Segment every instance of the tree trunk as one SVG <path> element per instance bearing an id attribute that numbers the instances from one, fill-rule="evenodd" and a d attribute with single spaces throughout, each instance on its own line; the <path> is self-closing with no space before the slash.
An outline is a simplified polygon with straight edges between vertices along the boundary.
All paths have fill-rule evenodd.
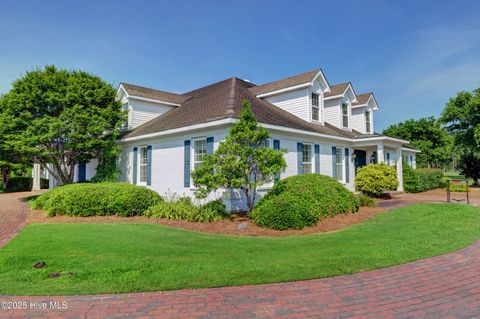
<path id="1" fill-rule="evenodd" d="M 6 189 L 7 188 L 10 177 L 11 171 L 10 169 L 3 169 L 1 170 L 2 180 L 2 184 L 4 189 Z"/>

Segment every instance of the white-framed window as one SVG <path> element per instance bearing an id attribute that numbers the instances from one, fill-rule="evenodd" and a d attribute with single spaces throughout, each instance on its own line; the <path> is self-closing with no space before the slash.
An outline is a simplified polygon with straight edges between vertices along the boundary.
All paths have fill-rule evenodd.
<path id="1" fill-rule="evenodd" d="M 336 150 L 334 167 L 336 175 L 336 179 L 339 181 L 343 181 L 344 180 L 343 171 L 344 173 L 343 160 L 343 148 L 341 148 L 337 147 Z"/>
<path id="2" fill-rule="evenodd" d="M 342 115 L 342 121 L 344 129 L 349 127 L 349 113 L 348 104 L 346 103 L 342 103 L 341 107 Z"/>
<path id="3" fill-rule="evenodd" d="M 147 147 L 143 146 L 139 148 L 139 183 L 142 184 L 146 184 L 147 180 L 148 162 L 148 156 Z"/>
<path id="4" fill-rule="evenodd" d="M 318 121 L 320 120 L 319 101 L 319 95 L 316 93 L 312 93 L 311 96 L 311 102 L 312 116 L 312 120 L 314 121 Z"/>
<path id="5" fill-rule="evenodd" d="M 303 144 L 302 156 L 303 168 L 303 172 L 304 174 L 308 174 L 312 173 L 312 145 L 310 144 Z"/>
<path id="6" fill-rule="evenodd" d="M 366 133 L 371 133 L 371 112 L 369 111 L 365 111 L 365 119 Z"/>
<path id="7" fill-rule="evenodd" d="M 199 138 L 193 140 L 193 169 L 194 169 L 200 165 L 203 160 L 203 159 L 207 153 L 207 139 L 205 138 Z"/>

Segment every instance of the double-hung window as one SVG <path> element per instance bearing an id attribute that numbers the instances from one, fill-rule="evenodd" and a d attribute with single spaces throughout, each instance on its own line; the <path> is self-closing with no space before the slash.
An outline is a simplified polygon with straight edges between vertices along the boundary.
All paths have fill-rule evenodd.
<path id="1" fill-rule="evenodd" d="M 310 144 L 303 144 L 303 152 L 302 156 L 303 166 L 303 173 L 306 174 L 312 173 L 312 145 Z"/>
<path id="2" fill-rule="evenodd" d="M 344 172 L 343 165 L 343 149 L 338 147 L 336 148 L 335 159 L 334 167 L 336 174 L 336 176 L 337 180 L 342 181 L 343 181 L 343 170 Z"/>
<path id="3" fill-rule="evenodd" d="M 311 102 L 312 116 L 312 120 L 314 121 L 318 121 L 320 120 L 319 113 L 319 95 L 315 93 L 312 93 L 311 96 Z"/>
<path id="4" fill-rule="evenodd" d="M 139 178 L 140 176 L 139 182 L 142 184 L 146 184 L 147 180 L 148 161 L 147 154 L 147 148 L 145 145 L 144 147 L 140 147 L 139 158 Z"/>
<path id="5" fill-rule="evenodd" d="M 366 111 L 365 114 L 365 119 L 366 133 L 371 133 L 371 113 L 370 111 Z"/>
<path id="6" fill-rule="evenodd" d="M 349 115 L 348 104 L 346 103 L 342 103 L 341 107 L 342 113 L 342 121 L 344 129 L 349 127 Z"/>
<path id="7" fill-rule="evenodd" d="M 207 142 L 206 138 L 203 138 L 199 139 L 195 139 L 193 142 L 193 167 L 194 169 L 201 164 L 205 155 L 207 154 Z"/>

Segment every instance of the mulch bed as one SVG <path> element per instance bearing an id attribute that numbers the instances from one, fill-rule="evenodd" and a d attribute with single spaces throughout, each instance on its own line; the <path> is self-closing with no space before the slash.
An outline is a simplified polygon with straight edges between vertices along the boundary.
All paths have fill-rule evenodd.
<path id="1" fill-rule="evenodd" d="M 206 223 L 170 220 L 166 219 L 151 219 L 143 216 L 125 217 L 109 216 L 77 217 L 63 216 L 47 217 L 45 211 L 31 211 L 27 223 L 55 224 L 58 223 L 76 223 L 80 224 L 99 223 L 149 223 L 158 224 L 195 231 L 217 234 L 251 236 L 268 236 L 275 237 L 293 235 L 307 234 L 328 232 L 338 230 L 367 220 L 386 210 L 385 208 L 377 207 L 373 208 L 367 207 L 363 207 L 356 213 L 339 215 L 332 217 L 328 217 L 319 222 L 316 226 L 298 230 L 279 231 L 259 227 L 250 221 L 248 217 L 233 215 L 232 219 L 229 219 L 216 222 Z"/>

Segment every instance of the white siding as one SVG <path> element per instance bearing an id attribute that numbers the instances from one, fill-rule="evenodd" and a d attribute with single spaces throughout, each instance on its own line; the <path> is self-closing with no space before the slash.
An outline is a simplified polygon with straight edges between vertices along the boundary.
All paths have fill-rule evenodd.
<path id="1" fill-rule="evenodd" d="M 130 99 L 130 110 L 132 119 L 131 120 L 131 128 L 135 128 L 148 121 L 172 109 L 174 107 L 168 105 L 157 103 L 138 100 L 134 99 Z"/>
<path id="2" fill-rule="evenodd" d="M 365 112 L 368 110 L 364 107 L 359 107 L 355 108 L 352 108 L 352 112 L 351 123 L 352 129 L 356 130 L 364 134 L 366 133 L 366 129 Z M 373 114 L 371 112 L 371 118 L 373 118 Z"/>
<path id="3" fill-rule="evenodd" d="M 293 91 L 271 97 L 266 98 L 267 101 L 285 110 L 306 121 L 310 121 L 310 112 L 309 89 L 302 89 Z"/>
<path id="4" fill-rule="evenodd" d="M 324 121 L 337 127 L 341 127 L 341 119 L 340 104 L 338 99 L 334 99 L 336 100 L 328 100 L 324 102 Z"/>

